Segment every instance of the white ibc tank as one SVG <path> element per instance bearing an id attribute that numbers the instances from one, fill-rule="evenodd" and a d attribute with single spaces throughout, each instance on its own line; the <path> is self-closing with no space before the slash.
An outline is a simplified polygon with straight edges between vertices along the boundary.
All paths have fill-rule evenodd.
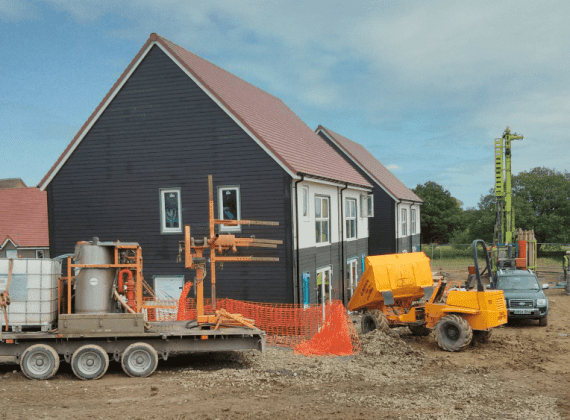
<path id="1" fill-rule="evenodd" d="M 8 323 L 12 330 L 21 330 L 24 326 L 28 329 L 40 329 L 45 332 L 51 329 L 57 321 L 58 279 L 61 274 L 61 261 L 49 259 L 14 259 L 13 263 L 11 283 L 9 292 L 12 303 L 7 307 Z M 10 259 L 0 258 L 0 293 L 6 289 Z M 4 327 L 4 316 L 0 313 L 0 325 Z"/>

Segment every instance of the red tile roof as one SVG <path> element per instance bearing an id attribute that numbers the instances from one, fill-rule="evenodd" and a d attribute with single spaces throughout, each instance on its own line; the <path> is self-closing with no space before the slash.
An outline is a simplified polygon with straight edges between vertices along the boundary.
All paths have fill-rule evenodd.
<path id="1" fill-rule="evenodd" d="M 21 178 L 11 178 L 9 179 L 0 179 L 0 190 L 4 189 L 21 188 L 26 188 L 27 186 L 26 185 Z"/>
<path id="2" fill-rule="evenodd" d="M 424 202 L 416 194 L 407 187 L 383 165 L 365 148 L 361 145 L 331 130 L 319 125 L 315 132 L 321 131 L 330 139 L 351 159 L 364 170 L 382 187 L 393 196 L 399 200 L 408 200 L 416 202 Z"/>
<path id="3" fill-rule="evenodd" d="M 36 188 L 17 188 L 13 189 L 0 190 L 0 247 L 6 241 L 7 236 L 19 247 L 31 247 L 35 246 L 42 247 L 49 246 L 48 224 L 47 201 L 47 193 Z"/>
<path id="4" fill-rule="evenodd" d="M 40 188 L 44 189 L 58 170 L 58 165 L 66 160 L 83 137 L 91 122 L 127 76 L 132 68 L 151 43 L 155 43 L 161 47 L 177 62 L 233 117 L 291 174 L 296 175 L 304 174 L 369 187 L 369 183 L 328 144 L 313 131 L 279 99 L 205 60 L 164 38 L 153 33 L 119 79 L 52 168 L 40 183 Z"/>

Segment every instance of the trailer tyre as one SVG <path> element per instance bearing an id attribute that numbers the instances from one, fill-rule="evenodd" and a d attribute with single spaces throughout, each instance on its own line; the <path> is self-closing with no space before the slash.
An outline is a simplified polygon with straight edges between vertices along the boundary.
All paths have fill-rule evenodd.
<path id="1" fill-rule="evenodd" d="M 428 336 L 431 332 L 431 330 L 423 325 L 417 325 L 413 326 L 408 326 L 409 329 L 414 336 Z"/>
<path id="2" fill-rule="evenodd" d="M 140 342 L 138 343 L 134 343 L 127 347 L 122 356 L 121 361 L 122 368 L 126 374 L 132 377 L 146 377 L 151 375 L 156 369 L 158 362 L 158 355 L 155 349 L 150 344 Z"/>
<path id="3" fill-rule="evenodd" d="M 387 319 L 383 312 L 377 309 L 372 309 L 366 311 L 363 315 L 361 321 L 361 328 L 363 333 L 366 334 L 372 331 L 377 329 L 386 333 L 389 331 L 389 324 Z"/>
<path id="4" fill-rule="evenodd" d="M 109 358 L 107 352 L 99 346 L 95 345 L 85 345 L 74 351 L 71 361 L 72 370 L 79 379 L 86 380 L 95 380 L 101 378 L 107 371 L 109 364 Z"/>
<path id="5" fill-rule="evenodd" d="M 443 350 L 452 352 L 464 350 L 471 343 L 473 336 L 473 330 L 467 321 L 461 316 L 453 314 L 449 314 L 441 318 L 436 324 L 434 330 L 434 337 L 439 347 Z"/>
<path id="6" fill-rule="evenodd" d="M 25 350 L 21 358 L 20 363 L 21 369 L 25 376 L 31 379 L 46 380 L 54 376 L 58 369 L 60 364 L 59 354 L 50 346 L 42 344 L 37 344 L 31 346 Z"/>

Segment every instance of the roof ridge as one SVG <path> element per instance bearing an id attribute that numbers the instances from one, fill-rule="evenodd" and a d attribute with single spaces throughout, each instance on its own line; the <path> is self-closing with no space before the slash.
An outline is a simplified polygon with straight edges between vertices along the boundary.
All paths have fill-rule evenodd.
<path id="1" fill-rule="evenodd" d="M 232 73 L 227 70 L 208 60 L 194 53 L 166 38 L 156 33 L 151 33 L 151 40 L 154 34 L 157 38 L 161 38 L 162 40 L 167 42 L 183 50 L 187 53 L 190 54 L 196 58 L 209 64 L 215 67 L 219 70 L 230 76 L 237 79 L 262 92 L 272 97 L 280 102 L 284 105 L 287 106 L 280 98 L 265 90 Z"/>

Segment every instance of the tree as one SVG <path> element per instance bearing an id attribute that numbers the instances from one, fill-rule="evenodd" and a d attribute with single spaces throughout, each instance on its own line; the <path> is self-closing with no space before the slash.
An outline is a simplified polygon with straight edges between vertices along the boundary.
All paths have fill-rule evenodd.
<path id="1" fill-rule="evenodd" d="M 424 202 L 421 211 L 421 229 L 423 242 L 432 242 L 447 243 L 453 231 L 457 229 L 464 229 L 463 222 L 462 211 L 456 199 L 451 196 L 451 194 L 440 185 L 432 181 L 429 181 L 422 185 L 418 185 L 413 190 Z"/>

